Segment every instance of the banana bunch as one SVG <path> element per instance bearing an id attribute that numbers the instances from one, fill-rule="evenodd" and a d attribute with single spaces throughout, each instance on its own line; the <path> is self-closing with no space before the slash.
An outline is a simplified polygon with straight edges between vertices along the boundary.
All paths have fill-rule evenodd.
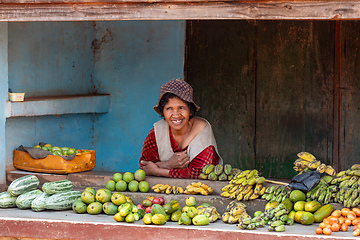
<path id="1" fill-rule="evenodd" d="M 228 184 L 221 189 L 222 191 L 221 196 L 226 198 L 237 199 L 238 201 L 245 200 L 252 200 L 258 198 L 263 195 L 266 189 L 266 188 L 261 185 L 265 182 L 265 178 L 258 176 L 258 170 L 245 170 L 237 174 L 230 180 Z"/>
<path id="2" fill-rule="evenodd" d="M 225 211 L 222 216 L 222 221 L 225 223 L 233 224 L 243 220 L 250 217 L 246 210 L 246 205 L 242 203 L 237 201 L 238 200 L 233 200 L 227 205 Z"/>
<path id="3" fill-rule="evenodd" d="M 317 198 L 319 202 L 324 203 L 332 202 L 339 203 L 344 205 L 344 207 L 352 208 L 360 204 L 360 164 L 354 164 L 350 169 L 338 172 L 332 179 L 325 184 L 324 182 L 320 182 L 314 189 L 307 193 L 311 199 Z"/>
<path id="4" fill-rule="evenodd" d="M 210 223 L 216 222 L 219 219 L 221 219 L 221 215 L 218 213 L 216 207 L 212 206 L 205 207 L 200 205 L 196 208 L 198 212 L 198 215 L 205 215 L 210 219 Z"/>
<path id="5" fill-rule="evenodd" d="M 184 189 L 182 187 L 172 186 L 168 185 L 170 184 L 157 184 L 152 187 L 152 189 L 157 193 L 161 193 L 172 194 L 170 193 L 176 194 L 180 194 L 184 193 Z"/>
<path id="6" fill-rule="evenodd" d="M 204 183 L 200 182 L 193 182 L 187 186 L 183 193 L 188 194 L 196 194 L 200 193 L 202 195 L 208 195 L 213 193 L 213 188 Z"/>
<path id="7" fill-rule="evenodd" d="M 309 171 L 317 171 L 321 173 L 326 173 L 331 176 L 335 176 L 336 172 L 331 165 L 327 165 L 316 159 L 315 156 L 310 153 L 306 152 L 301 152 L 297 154 L 298 158 L 298 159 L 294 161 L 294 165 L 293 169 L 300 174 Z"/>
<path id="8" fill-rule="evenodd" d="M 306 193 L 307 200 L 312 201 L 310 200 L 314 200 L 326 205 L 326 204 L 334 202 L 336 202 L 335 195 L 339 188 L 335 185 L 330 185 L 331 180 L 332 182 L 333 177 L 329 176 L 325 176 L 321 177 L 320 182 L 312 189 Z"/>
<path id="9" fill-rule="evenodd" d="M 202 172 L 199 176 L 199 179 L 204 180 L 210 180 L 217 181 L 215 180 L 223 181 L 227 181 L 231 180 L 234 175 L 235 174 L 239 172 L 240 172 L 240 170 L 236 168 L 231 168 L 233 167 L 229 164 L 224 164 L 226 165 L 220 164 L 215 165 L 211 164 L 207 164 L 202 170 Z"/>
<path id="10" fill-rule="evenodd" d="M 237 226 L 238 228 L 243 229 L 253 230 L 257 228 L 261 228 L 266 226 L 264 225 L 269 225 L 268 229 L 269 231 L 273 231 L 280 232 L 285 231 L 285 224 L 290 225 L 294 224 L 294 219 L 290 218 L 289 217 L 288 215 L 289 211 L 283 203 L 281 203 L 275 207 L 271 207 L 266 210 L 262 213 L 257 215 L 252 218 L 247 218 L 239 222 Z"/>
<path id="11" fill-rule="evenodd" d="M 270 201 L 276 201 L 280 203 L 281 202 L 290 196 L 291 190 L 289 187 L 282 185 L 274 185 L 270 186 L 265 189 L 265 193 L 263 194 L 261 198 L 264 199 L 269 202 Z"/>
<path id="12" fill-rule="evenodd" d="M 265 224 L 269 226 L 268 230 L 271 231 L 281 232 L 285 231 L 285 224 L 288 225 L 292 225 L 294 224 L 294 220 L 293 218 L 289 218 L 289 214 L 288 216 L 289 211 L 283 203 L 281 203 L 275 207 L 271 207 L 265 210 L 264 212 L 257 215 L 252 218 L 248 218 L 243 220 L 244 221 L 239 221 L 238 228 L 243 229 L 253 230 L 253 229 L 265 227 Z"/>

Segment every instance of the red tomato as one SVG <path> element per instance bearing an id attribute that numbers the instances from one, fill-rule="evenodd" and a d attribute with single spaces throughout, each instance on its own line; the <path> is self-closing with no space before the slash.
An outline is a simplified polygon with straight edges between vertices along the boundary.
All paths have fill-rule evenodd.
<path id="1" fill-rule="evenodd" d="M 341 226 L 341 230 L 344 232 L 346 232 L 348 229 L 348 225 L 345 223 L 344 222 Z"/>
<path id="2" fill-rule="evenodd" d="M 352 211 L 355 212 L 356 216 L 359 217 L 360 217 L 360 209 L 358 208 L 353 208 Z"/>
<path id="3" fill-rule="evenodd" d="M 339 218 L 341 215 L 341 210 L 336 210 L 332 212 L 331 216 Z"/>
<path id="4" fill-rule="evenodd" d="M 326 224 L 323 222 L 322 221 L 319 225 L 320 228 L 322 229 L 326 227 Z"/>
<path id="5" fill-rule="evenodd" d="M 331 235 L 332 231 L 330 228 L 324 228 L 323 230 L 323 234 L 327 235 Z"/>
<path id="6" fill-rule="evenodd" d="M 352 220 L 352 225 L 354 226 L 358 224 L 359 222 L 360 224 L 360 218 L 354 218 L 356 219 Z"/>
<path id="7" fill-rule="evenodd" d="M 315 233 L 320 235 L 321 234 L 323 233 L 323 229 L 320 227 L 319 227 L 315 229 Z"/>
<path id="8" fill-rule="evenodd" d="M 347 217 L 347 215 L 350 211 L 350 209 L 348 208 L 342 208 L 341 211 L 342 216 Z"/>
<path id="9" fill-rule="evenodd" d="M 343 222 L 349 226 L 352 224 L 352 220 L 348 218 L 345 218 L 345 222 Z"/>
<path id="10" fill-rule="evenodd" d="M 353 232 L 353 236 L 359 236 L 360 234 L 360 228 L 359 228 L 354 231 Z"/>
<path id="11" fill-rule="evenodd" d="M 338 232 L 340 229 L 340 224 L 338 223 L 333 223 L 331 226 L 332 233 L 333 232 Z"/>
<path id="12" fill-rule="evenodd" d="M 351 221 L 355 219 L 356 219 L 356 214 L 354 212 L 350 211 L 347 216 L 347 218 L 351 220 Z"/>
<path id="13" fill-rule="evenodd" d="M 359 228 L 359 225 L 354 225 L 353 227 L 353 231 L 354 231 Z"/>
<path id="14" fill-rule="evenodd" d="M 338 218 L 334 217 L 330 217 L 329 220 L 329 222 L 332 226 L 332 224 L 337 223 L 339 222 Z"/>

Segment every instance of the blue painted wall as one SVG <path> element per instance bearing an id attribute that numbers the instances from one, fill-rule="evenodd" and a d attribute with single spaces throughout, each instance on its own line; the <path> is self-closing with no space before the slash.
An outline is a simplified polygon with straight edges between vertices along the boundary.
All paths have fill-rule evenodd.
<path id="1" fill-rule="evenodd" d="M 8 23 L 0 23 L 0 81 L 0 137 L 0 192 L 5 188 L 5 179 L 6 181 L 5 171 L 4 171 L 6 167 L 5 160 L 5 123 L 6 119 L 5 112 L 5 105 L 7 97 L 8 75 Z"/>
<path id="2" fill-rule="evenodd" d="M 9 118 L 6 122 L 6 161 L 7 169 L 12 169 L 12 151 L 21 144 L 29 147 L 42 141 L 61 146 L 73 146 L 77 148 L 96 149 L 97 161 L 95 170 L 112 171 L 135 171 L 138 167 L 138 161 L 141 155 L 142 144 L 153 123 L 159 119 L 153 108 L 157 100 L 160 86 L 171 78 L 183 76 L 183 70 L 185 35 L 185 21 L 109 21 L 105 22 L 48 22 L 8 23 L 9 65 L 9 87 L 16 92 L 26 92 L 26 96 L 35 96 L 104 93 L 111 94 L 110 111 L 105 114 L 83 114 L 52 116 Z"/>

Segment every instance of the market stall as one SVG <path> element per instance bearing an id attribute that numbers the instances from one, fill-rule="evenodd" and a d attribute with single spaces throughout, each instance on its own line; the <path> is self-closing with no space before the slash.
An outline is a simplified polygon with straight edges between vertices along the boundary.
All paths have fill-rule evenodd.
<path id="1" fill-rule="evenodd" d="M 0 61 L 5 68 L 1 77 L 3 105 L 0 109 L 2 122 L 0 142 L 4 149 L 0 153 L 0 188 L 4 190 L 19 177 L 34 174 L 40 179 L 39 190 L 44 183 L 68 179 L 81 194 L 86 187 L 103 188 L 112 177 L 114 167 L 123 165 L 122 172 L 136 169 L 138 153 L 143 135 L 126 130 L 141 125 L 146 133 L 155 117 L 149 120 L 133 122 L 128 119 L 141 119 L 145 113 L 134 111 L 134 115 L 124 115 L 125 105 L 136 106 L 148 101 L 148 109 L 152 107 L 151 98 L 160 83 L 176 75 L 183 76 L 199 90 L 198 98 L 204 107 L 202 113 L 220 130 L 215 130 L 227 162 L 242 170 L 256 170 L 267 179 L 285 178 L 285 184 L 299 172 L 293 170 L 296 152 L 309 149 L 327 166 L 333 166 L 335 173 L 351 169 L 359 160 L 358 102 L 359 98 L 356 65 L 358 53 L 357 22 L 360 16 L 360 2 L 356 1 L 189 1 L 50 1 L 19 1 L 7 0 L 0 3 Z M 40 213 L 29 209 L 22 210 L 13 207 L 0 209 L 0 229 L 3 237 L 66 239 L 115 239 L 120 231 L 126 237 L 148 238 L 153 237 L 190 239 L 199 238 L 261 239 L 266 238 L 297 239 L 326 238 L 315 233 L 320 223 L 306 224 L 299 222 L 285 226 L 285 231 L 269 231 L 270 225 L 250 230 L 238 220 L 235 224 L 225 224 L 222 218 L 205 226 L 190 226 L 170 221 L 163 225 L 147 224 L 140 220 L 133 223 L 121 222 L 106 214 L 78 214 L 72 210 L 59 211 L 47 210 Z M 94 171 L 62 175 L 44 174 L 16 170 L 13 165 L 13 150 L 20 144 L 30 145 L 51 139 L 59 143 L 76 145 L 80 142 L 90 149 L 96 149 L 98 160 Z M 231 178 L 223 181 L 200 180 L 215 190 L 207 196 L 194 195 L 198 202 L 214 204 L 221 215 L 225 214 L 227 206 L 233 199 L 222 189 L 230 183 Z M 258 194 L 257 199 L 237 200 L 246 206 L 252 220 L 256 211 L 265 211 L 265 205 L 272 200 L 281 203 L 286 195 L 279 197 L 269 197 L 271 186 L 283 186 L 267 182 L 264 186 L 269 192 Z M 159 193 L 152 189 L 146 193 L 126 193 L 138 204 L 147 196 L 164 197 L 167 202 L 176 199 L 184 208 L 187 195 Z M 17 89 L 25 88 L 29 98 L 23 103 L 6 102 L 9 87 Z M 314 197 L 323 205 L 332 204 L 334 211 L 358 206 L 346 203 L 334 194 L 329 202 Z M 331 233 L 334 239 L 353 238 L 352 224 L 347 224 L 350 230 Z M 327 186 L 340 192 L 340 182 L 330 184 L 337 177 L 329 171 Z M 186 188 L 193 180 L 166 180 L 171 185 Z M 152 188 L 164 179 L 147 177 Z M 236 105 L 238 112 L 228 112 Z M 121 126 L 115 132 L 111 125 Z M 213 87 L 221 82 L 224 88 Z M 228 99 L 237 99 L 233 106 Z M 114 75 L 123 77 L 119 83 Z M 348 173 L 346 181 L 355 176 Z M 269 199 L 259 198 L 266 193 Z M 125 146 L 119 149 L 116 142 Z M 63 95 L 54 98 L 47 95 Z M 123 32 L 132 33 L 123 37 Z M 212 33 L 221 36 L 212 38 Z M 240 42 L 242 47 L 235 46 Z"/>

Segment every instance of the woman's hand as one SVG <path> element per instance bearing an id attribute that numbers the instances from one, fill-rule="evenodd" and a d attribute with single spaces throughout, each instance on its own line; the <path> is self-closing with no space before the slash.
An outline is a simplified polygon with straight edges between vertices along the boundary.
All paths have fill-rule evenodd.
<path id="1" fill-rule="evenodd" d="M 169 177 L 169 170 L 161 168 L 155 163 L 150 161 L 141 161 L 142 166 L 139 168 L 145 171 L 146 175 L 153 176 L 162 176 Z"/>
<path id="2" fill-rule="evenodd" d="M 187 167 L 189 165 L 190 161 L 190 160 L 185 150 L 181 152 L 177 152 L 167 161 L 161 162 L 157 162 L 159 163 L 158 166 L 162 168 L 171 169 L 183 169 Z"/>

